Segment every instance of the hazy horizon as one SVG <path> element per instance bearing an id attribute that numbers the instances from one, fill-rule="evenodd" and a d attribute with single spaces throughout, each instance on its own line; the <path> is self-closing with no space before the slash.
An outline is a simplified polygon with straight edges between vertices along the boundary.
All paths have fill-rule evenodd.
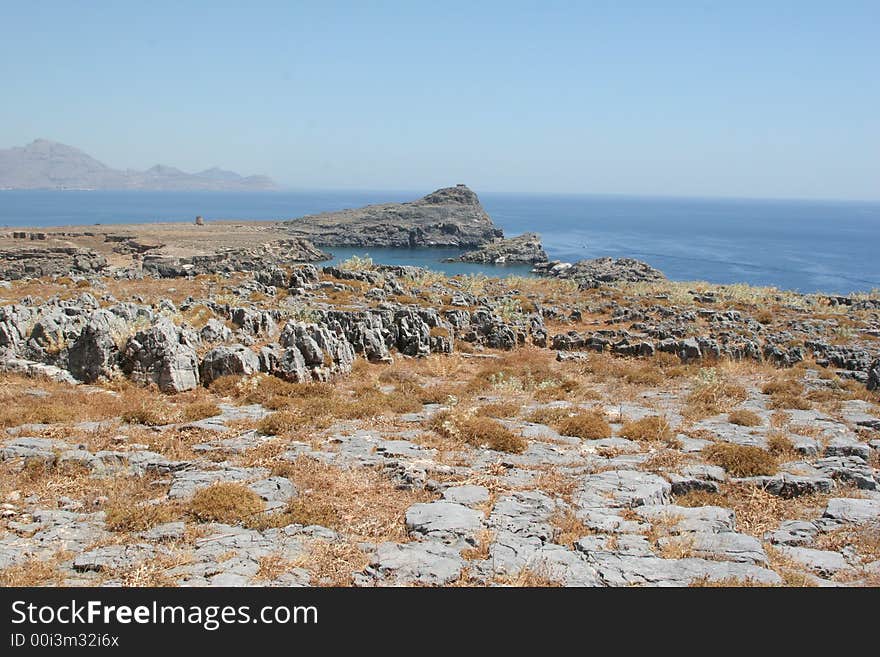
<path id="1" fill-rule="evenodd" d="M 876 82 L 880 4 L 871 2 L 818 3 L 750 2 L 718 7 L 696 2 L 608 4 L 445 3 L 441 8 L 394 3 L 368 9 L 353 3 L 254 3 L 247 7 L 156 2 L 147 7 L 43 2 L 5 8 L 0 52 L 8 101 L 0 107 L 0 148 L 12 148 L 41 137 L 74 146 L 114 168 L 144 170 L 160 162 L 192 173 L 214 167 L 271 177 L 285 190 L 428 191 L 462 182 L 479 192 L 644 197 L 877 202 L 880 196 L 880 87 Z"/>

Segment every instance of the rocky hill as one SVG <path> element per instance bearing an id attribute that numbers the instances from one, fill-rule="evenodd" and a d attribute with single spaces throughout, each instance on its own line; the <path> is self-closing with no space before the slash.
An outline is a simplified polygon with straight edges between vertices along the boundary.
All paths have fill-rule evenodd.
<path id="1" fill-rule="evenodd" d="M 416 201 L 401 203 L 389 203 L 307 216 L 287 222 L 287 230 L 291 235 L 308 239 L 319 246 L 392 247 L 429 247 L 470 248 L 477 247 L 503 236 L 502 230 L 495 225 L 483 208 L 476 194 L 465 185 L 440 189 Z"/>
<path id="2" fill-rule="evenodd" d="M 276 184 L 269 178 L 261 175 L 244 177 L 234 172 L 213 168 L 197 173 L 187 173 L 173 167 L 157 165 L 145 171 L 113 169 L 77 148 L 44 139 L 38 139 L 25 146 L 0 150 L 0 189 L 66 189 L 167 190 L 242 191 L 276 189 Z"/>

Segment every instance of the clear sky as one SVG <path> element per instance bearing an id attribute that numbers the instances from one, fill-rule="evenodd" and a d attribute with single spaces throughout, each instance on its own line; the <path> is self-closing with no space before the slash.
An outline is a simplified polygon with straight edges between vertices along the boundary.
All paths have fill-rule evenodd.
<path id="1" fill-rule="evenodd" d="M 880 1 L 737 1 L 473 2 L 305 2 L 197 2 L 0 1 L 0 147 L 12 147 L 43 137 L 77 146 L 113 167 L 146 168 L 158 162 L 194 171 L 217 165 L 244 173 L 266 173 L 287 187 L 309 188 L 430 189 L 463 181 L 480 191 L 562 192 L 664 195 L 879 199 L 880 195 Z"/>

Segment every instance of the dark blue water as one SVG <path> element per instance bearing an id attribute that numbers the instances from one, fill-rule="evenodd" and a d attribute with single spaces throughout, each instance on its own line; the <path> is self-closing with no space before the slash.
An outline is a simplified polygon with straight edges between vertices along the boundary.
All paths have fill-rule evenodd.
<path id="1" fill-rule="evenodd" d="M 604 256 L 627 256 L 645 260 L 676 280 L 703 280 L 715 283 L 747 283 L 810 292 L 846 293 L 880 288 L 880 264 L 877 257 L 880 240 L 880 203 L 614 197 L 480 193 L 480 197 L 487 211 L 508 236 L 531 230 L 541 233 L 550 258 L 566 260 Z M 302 191 L 239 193 L 195 192 L 92 192 L 0 191 L 0 226 L 47 226 L 164 221 L 191 221 L 199 213 L 207 219 L 279 219 L 388 201 L 406 201 L 420 194 L 398 191 L 373 192 L 357 191 L 308 192 Z M 527 267 L 499 268 L 438 262 L 456 252 L 436 250 L 372 250 L 368 252 L 376 262 L 423 265 L 453 273 L 482 272 L 492 275 L 527 272 Z M 339 259 L 363 250 L 331 249 Z"/>

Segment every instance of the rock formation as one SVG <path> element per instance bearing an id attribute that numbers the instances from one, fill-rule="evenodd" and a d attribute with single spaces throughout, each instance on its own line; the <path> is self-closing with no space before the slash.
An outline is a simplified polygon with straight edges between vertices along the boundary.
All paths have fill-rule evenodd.
<path id="1" fill-rule="evenodd" d="M 511 238 L 497 238 L 476 250 L 467 252 L 456 258 L 448 258 L 446 262 L 466 262 L 488 264 L 534 264 L 547 262 L 547 255 L 541 243 L 540 236 L 536 233 L 525 233 L 519 236 Z"/>
<path id="2" fill-rule="evenodd" d="M 285 223 L 288 233 L 294 236 L 308 239 L 320 246 L 383 247 L 437 247 L 468 248 L 477 247 L 503 235 L 501 229 L 495 226 L 474 192 L 464 185 L 438 190 L 418 200 L 405 203 L 390 203 L 302 217 Z"/>
<path id="3" fill-rule="evenodd" d="M 595 259 L 579 261 L 573 264 L 556 261 L 547 262 L 538 265 L 531 271 L 541 275 L 577 281 L 582 289 L 599 287 L 603 284 L 622 282 L 646 282 L 666 280 L 666 277 L 660 271 L 641 261 L 630 258 L 616 258 L 605 257 Z"/>
<path id="4" fill-rule="evenodd" d="M 107 261 L 105 257 L 91 250 L 68 247 L 37 247 L 35 248 L 14 248 L 0 251 L 0 279 L 9 280 L 76 274 L 90 274 L 97 273 L 107 267 Z"/>

